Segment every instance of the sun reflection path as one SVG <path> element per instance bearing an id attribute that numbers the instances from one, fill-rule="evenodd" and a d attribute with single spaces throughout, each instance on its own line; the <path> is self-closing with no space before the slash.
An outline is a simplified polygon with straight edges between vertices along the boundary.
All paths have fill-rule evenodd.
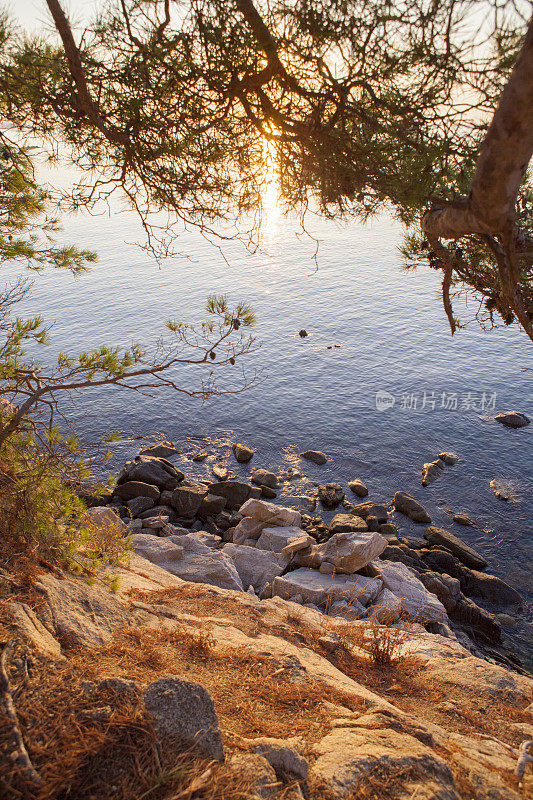
<path id="1" fill-rule="evenodd" d="M 280 196 L 279 175 L 274 144 L 270 141 L 264 139 L 263 146 L 263 162 L 264 170 L 261 197 L 261 227 L 266 240 L 271 239 L 272 235 L 276 233 L 280 217 L 279 200 Z"/>

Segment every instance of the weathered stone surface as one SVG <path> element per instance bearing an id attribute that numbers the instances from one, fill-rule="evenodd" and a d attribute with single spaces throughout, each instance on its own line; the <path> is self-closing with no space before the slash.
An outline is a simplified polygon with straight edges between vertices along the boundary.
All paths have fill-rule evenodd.
<path id="1" fill-rule="evenodd" d="M 258 737 L 249 741 L 253 752 L 265 758 L 275 771 L 279 777 L 284 778 L 291 776 L 300 780 L 306 780 L 308 775 L 309 766 L 307 760 L 297 752 L 298 742 L 295 738 L 287 739 L 280 739 L 269 737 Z"/>
<path id="2" fill-rule="evenodd" d="M 194 517 L 198 511 L 204 498 L 207 494 L 207 490 L 205 486 L 201 484 L 179 487 L 173 491 L 172 496 L 171 503 L 179 517 L 187 518 L 188 517 Z"/>
<path id="3" fill-rule="evenodd" d="M 64 647 L 97 647 L 108 643 L 120 629 L 126 627 L 131 620 L 124 606 L 106 589 L 95 586 L 89 586 L 82 581 L 72 579 L 62 580 L 50 574 L 45 574 L 40 576 L 35 588 L 42 594 L 45 604 L 38 612 L 39 618 L 48 629 L 55 632 L 55 636 Z"/>
<path id="4" fill-rule="evenodd" d="M 277 498 L 277 492 L 270 487 L 265 485 L 261 485 L 260 490 L 261 488 L 261 498 L 266 498 L 264 499 L 271 500 Z"/>
<path id="5" fill-rule="evenodd" d="M 165 515 L 160 515 L 156 516 L 148 517 L 143 518 L 142 523 L 142 528 L 150 530 L 159 530 L 163 529 L 168 525 L 169 521 L 169 516 Z"/>
<path id="6" fill-rule="evenodd" d="M 344 798 L 352 795 L 365 780 L 366 776 L 378 768 L 394 774 L 413 770 L 418 774 L 417 785 L 433 784 L 438 791 L 430 794 L 415 791 L 413 795 L 430 800 L 462 800 L 455 790 L 453 776 L 449 767 L 434 751 L 410 735 L 388 728 L 376 729 L 354 725 L 350 727 L 335 728 L 315 746 L 314 750 L 318 757 L 311 770 L 312 775 L 325 782 L 335 798 Z M 402 797 L 413 796 L 410 792 Z"/>
<path id="7" fill-rule="evenodd" d="M 457 513 L 453 515 L 453 521 L 458 524 L 465 526 L 474 526 L 475 524 L 473 520 L 466 515 L 461 513 Z"/>
<path id="8" fill-rule="evenodd" d="M 13 602 L 8 604 L 8 611 L 15 625 L 20 636 L 25 640 L 30 642 L 43 655 L 54 658 L 62 658 L 60 644 L 38 618 L 32 608 L 25 603 Z"/>
<path id="9" fill-rule="evenodd" d="M 459 458 L 456 454 L 449 452 L 445 451 L 438 454 L 438 458 L 443 461 L 447 465 L 454 465 L 458 462 Z"/>
<path id="10" fill-rule="evenodd" d="M 277 779 L 275 771 L 266 759 L 254 753 L 244 752 L 235 752 L 228 763 L 233 774 L 237 774 L 246 790 L 245 796 L 251 800 L 269 800 L 275 798 L 281 786 Z"/>
<path id="11" fill-rule="evenodd" d="M 501 412 L 494 417 L 495 420 L 508 427 L 515 428 L 519 428 L 524 427 L 530 423 L 530 419 L 526 415 L 521 412 Z"/>
<path id="12" fill-rule="evenodd" d="M 251 480 L 255 485 L 268 487 L 275 490 L 278 486 L 278 480 L 276 474 L 267 470 L 263 469 L 256 469 L 251 476 Z"/>
<path id="13" fill-rule="evenodd" d="M 368 530 L 366 522 L 360 517 L 354 516 L 350 514 L 336 514 L 331 521 L 328 527 L 330 532 L 334 534 L 343 532 L 364 531 Z"/>
<path id="14" fill-rule="evenodd" d="M 223 588 L 243 591 L 243 586 L 233 562 L 223 551 L 214 549 L 197 540 L 191 535 L 174 535 L 163 539 L 149 534 L 136 534 L 132 540 L 132 546 L 136 553 L 166 569 L 173 574 L 187 581 L 210 584 Z"/>
<path id="15" fill-rule="evenodd" d="M 300 457 L 313 462 L 318 465 L 324 465 L 327 461 L 327 456 L 321 451 L 308 450 L 300 453 Z"/>
<path id="16" fill-rule="evenodd" d="M 294 526 L 285 526 L 283 527 L 265 527 L 262 531 L 257 543 L 257 548 L 277 553 L 281 553 L 284 548 L 291 544 L 291 542 L 307 534 L 301 529 Z M 311 536 L 307 536 L 307 546 L 313 546 L 315 543 Z"/>
<path id="17" fill-rule="evenodd" d="M 275 578 L 273 582 L 273 593 L 285 599 L 289 599 L 295 595 L 301 594 L 306 602 L 322 605 L 328 601 L 345 600 L 349 603 L 356 599 L 364 605 L 374 599 L 382 588 L 382 582 L 378 579 L 369 578 L 359 575 L 324 575 L 314 570 L 300 568 L 283 576 Z"/>
<path id="18" fill-rule="evenodd" d="M 378 595 L 368 608 L 366 616 L 371 619 L 381 624 L 387 625 L 391 625 L 399 620 L 402 610 L 402 601 L 388 589 L 384 588 Z"/>
<path id="19" fill-rule="evenodd" d="M 160 491 L 157 486 L 138 481 L 127 481 L 117 486 L 114 491 L 114 495 L 124 500 L 130 500 L 136 497 L 148 497 L 156 501 L 160 498 Z"/>
<path id="20" fill-rule="evenodd" d="M 368 489 L 364 483 L 359 479 L 355 479 L 350 481 L 348 485 L 352 492 L 361 498 L 368 496 Z"/>
<path id="21" fill-rule="evenodd" d="M 301 534 L 291 537 L 286 541 L 288 542 L 282 549 L 282 555 L 291 556 L 295 553 L 308 548 L 315 544 L 315 540 L 310 536 L 302 531 Z"/>
<path id="22" fill-rule="evenodd" d="M 365 566 L 371 561 L 379 556 L 385 549 L 388 541 L 378 533 L 357 531 L 356 532 L 336 533 L 324 543 L 318 546 L 318 554 L 322 561 L 326 561 L 334 565 L 337 571 L 349 574 L 353 573 Z"/>
<path id="23" fill-rule="evenodd" d="M 348 621 L 352 621 L 360 619 L 366 614 L 366 609 L 357 599 L 353 599 L 348 602 L 345 600 L 338 600 L 334 602 L 326 609 L 329 616 L 340 617 Z"/>
<path id="24" fill-rule="evenodd" d="M 240 507 L 239 512 L 243 517 L 250 517 L 258 521 L 267 523 L 271 526 L 292 526 L 301 527 L 301 515 L 297 510 L 288 508 L 271 503 L 262 500 L 250 499 Z"/>
<path id="25" fill-rule="evenodd" d="M 184 479 L 184 473 L 164 458 L 159 458 L 149 455 L 139 455 L 132 461 L 126 462 L 116 482 L 120 484 L 131 481 L 138 481 L 162 488 L 172 488 L 166 484 L 172 479 L 172 487 Z"/>
<path id="26" fill-rule="evenodd" d="M 246 445 L 239 443 L 235 443 L 233 446 L 233 452 L 236 459 L 239 463 L 246 463 L 250 461 L 254 454 L 254 452 L 251 448 Z"/>
<path id="27" fill-rule="evenodd" d="M 410 620 L 423 622 L 440 621 L 447 621 L 447 615 L 444 607 L 434 594 L 430 593 L 411 569 L 402 563 L 386 561 L 377 561 L 373 563 L 384 585 L 388 589 L 402 601 L 402 609 Z"/>
<path id="28" fill-rule="evenodd" d="M 162 516 L 165 517 L 171 517 L 175 515 L 173 509 L 168 506 L 164 505 L 157 505 L 159 506 L 154 506 L 145 511 L 142 512 L 137 515 L 141 521 L 147 518 Z"/>
<path id="29" fill-rule="evenodd" d="M 422 467 L 422 486 L 428 486 L 431 484 L 443 474 L 444 462 L 438 458 L 436 461 L 424 463 Z"/>
<path id="30" fill-rule="evenodd" d="M 340 484 L 336 483 L 330 483 L 318 486 L 318 496 L 322 505 L 327 508 L 335 508 L 343 501 L 345 494 Z"/>
<path id="31" fill-rule="evenodd" d="M 173 445 L 173 443 L 165 441 L 161 441 L 139 451 L 139 455 L 153 456 L 167 459 L 168 458 L 180 454 L 180 450 Z"/>
<path id="32" fill-rule="evenodd" d="M 463 563 L 467 566 L 473 569 L 484 569 L 487 565 L 487 561 L 479 554 L 455 535 L 441 528 L 434 526 L 429 526 L 424 533 L 424 537 L 431 545 L 441 545 L 448 549 Z"/>
<path id="33" fill-rule="evenodd" d="M 289 558 L 274 552 L 247 546 L 228 543 L 221 550 L 232 559 L 244 588 L 253 587 L 258 593 L 262 591 L 266 583 L 270 583 L 281 574 L 289 562 Z"/>
<path id="34" fill-rule="evenodd" d="M 105 506 L 94 506 L 86 510 L 86 519 L 95 525 L 102 527 L 110 527 L 115 528 L 124 533 L 125 533 L 127 529 L 125 524 L 114 510 Z"/>
<path id="35" fill-rule="evenodd" d="M 226 506 L 227 502 L 225 498 L 217 495 L 207 494 L 202 500 L 197 513 L 198 518 L 205 520 L 209 517 L 216 517 Z"/>
<path id="36" fill-rule="evenodd" d="M 178 752 L 191 746 L 199 755 L 219 761 L 224 761 L 222 737 L 212 699 L 204 687 L 192 682 L 182 680 L 175 676 L 165 676 L 147 686 L 143 694 L 144 707 L 153 720 L 156 732 L 166 750 L 175 743 Z"/>
<path id="37" fill-rule="evenodd" d="M 135 517 L 144 512 L 154 507 L 154 499 L 147 497 L 136 497 L 126 503 L 127 506 L 130 511 L 132 516 Z"/>
<path id="38" fill-rule="evenodd" d="M 432 521 L 429 515 L 423 507 L 415 498 L 403 491 L 399 491 L 394 494 L 393 503 L 396 510 L 404 514 L 417 523 L 427 523 Z"/>
<path id="39" fill-rule="evenodd" d="M 253 490 L 251 486 L 242 482 L 223 479 L 219 482 L 209 484 L 208 490 L 210 494 L 225 497 L 227 501 L 227 506 L 234 509 L 238 508 L 250 498 Z"/>
<path id="40" fill-rule="evenodd" d="M 244 517 L 233 529 L 232 539 L 235 544 L 244 544 L 247 540 L 252 539 L 257 540 L 260 536 L 263 528 L 268 524 L 251 517 Z"/>
<path id="41" fill-rule="evenodd" d="M 366 502 L 355 505 L 351 512 L 352 515 L 360 517 L 366 520 L 368 516 L 373 516 L 377 518 L 380 524 L 386 523 L 388 519 L 388 512 L 385 506 L 367 500 Z"/>
<path id="42" fill-rule="evenodd" d="M 223 465 L 214 465 L 212 468 L 212 472 L 215 477 L 220 481 L 225 481 L 228 479 L 229 473 L 228 469 Z"/>
<path id="43" fill-rule="evenodd" d="M 520 605 L 524 602 L 521 594 L 513 587 L 498 577 L 475 570 L 467 570 L 465 572 L 466 585 L 465 593 L 469 595 L 482 598 L 496 605 Z"/>

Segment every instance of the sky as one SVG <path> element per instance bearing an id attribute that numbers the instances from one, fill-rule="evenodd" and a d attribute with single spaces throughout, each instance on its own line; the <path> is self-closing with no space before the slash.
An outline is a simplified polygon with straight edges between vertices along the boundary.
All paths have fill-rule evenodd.
<path id="1" fill-rule="evenodd" d="M 27 28 L 31 27 L 34 30 L 46 28 L 50 25 L 50 15 L 47 8 L 45 0 L 5 0 L 0 4 L 8 8 L 10 15 L 16 19 Z M 65 0 L 62 5 L 72 20 L 77 23 L 86 18 L 91 17 L 94 10 L 98 4 L 98 0 Z"/>

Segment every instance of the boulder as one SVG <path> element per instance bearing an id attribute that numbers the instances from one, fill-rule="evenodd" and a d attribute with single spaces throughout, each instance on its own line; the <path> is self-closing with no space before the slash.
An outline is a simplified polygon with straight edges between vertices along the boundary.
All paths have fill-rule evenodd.
<path id="1" fill-rule="evenodd" d="M 456 454 L 449 452 L 442 452 L 438 454 L 438 458 L 443 461 L 447 465 L 454 465 L 458 462 L 459 458 Z"/>
<path id="2" fill-rule="evenodd" d="M 327 457 L 324 452 L 311 450 L 307 450 L 301 453 L 300 452 L 300 457 L 310 461 L 318 465 L 324 465 L 327 461 Z"/>
<path id="3" fill-rule="evenodd" d="M 338 533 L 358 531 L 365 531 L 368 529 L 365 521 L 360 517 L 354 516 L 350 514 L 336 514 L 333 518 L 328 526 L 330 533 L 334 534 Z"/>
<path id="4" fill-rule="evenodd" d="M 272 582 L 274 578 L 282 574 L 289 562 L 289 558 L 283 555 L 254 547 L 243 546 L 229 543 L 222 548 L 222 552 L 228 555 L 234 563 L 244 588 L 252 586 L 256 592 L 260 593 L 266 584 Z"/>
<path id="5" fill-rule="evenodd" d="M 235 443 L 232 448 L 235 458 L 239 463 L 246 463 L 250 461 L 254 454 L 254 452 L 251 448 L 246 445 L 239 443 Z"/>
<path id="6" fill-rule="evenodd" d="M 209 484 L 208 489 L 209 493 L 215 495 L 224 497 L 227 501 L 227 506 L 234 509 L 238 508 L 250 498 L 253 490 L 251 486 L 241 482 L 224 479 L 218 482 Z"/>
<path id="7" fill-rule="evenodd" d="M 157 564 L 183 580 L 214 585 L 224 589 L 244 590 L 239 575 L 231 558 L 221 550 L 216 550 L 197 540 L 189 534 L 185 535 L 175 535 L 165 538 L 143 533 L 132 536 L 132 546 L 135 552 L 153 563 Z"/>
<path id="8" fill-rule="evenodd" d="M 400 618 L 403 606 L 401 600 L 388 589 L 384 588 L 378 595 L 366 611 L 366 617 L 380 624 L 387 625 L 391 625 L 397 622 Z"/>
<path id="9" fill-rule="evenodd" d="M 420 557 L 425 564 L 433 570 L 440 573 L 445 573 L 460 580 L 463 587 L 464 579 L 464 571 L 461 565 L 448 550 L 437 548 L 420 553 Z"/>
<path id="10" fill-rule="evenodd" d="M 62 658 L 61 647 L 59 643 L 37 617 L 33 609 L 25 603 L 13 602 L 8 604 L 7 608 L 12 621 L 16 628 L 19 635 L 25 640 L 30 642 L 36 649 L 40 653 L 45 656 L 58 659 Z"/>
<path id="11" fill-rule="evenodd" d="M 501 634 L 501 627 L 496 616 L 484 609 L 480 607 L 472 600 L 461 594 L 450 611 L 450 616 L 452 620 L 461 624 L 462 627 L 469 627 L 474 629 L 476 635 L 480 636 L 490 643 L 498 645 L 502 643 Z"/>
<path id="12" fill-rule="evenodd" d="M 415 498 L 403 491 L 399 491 L 394 494 L 393 503 L 396 510 L 404 514 L 417 523 L 430 523 L 431 519 L 429 515 L 420 503 Z"/>
<path id="13" fill-rule="evenodd" d="M 263 529 L 267 524 L 266 522 L 262 522 L 250 517 L 245 517 L 233 528 L 232 541 L 236 544 L 244 544 L 245 541 L 250 539 L 257 540 L 260 536 Z"/>
<path id="14" fill-rule="evenodd" d="M 324 575 L 314 570 L 300 568 L 283 576 L 275 578 L 272 585 L 273 595 L 288 599 L 300 593 L 305 601 L 316 605 L 320 605 L 337 600 L 344 600 L 349 603 L 356 599 L 364 605 L 368 603 L 377 596 L 382 587 L 381 580 L 358 575 Z"/>
<path id="15" fill-rule="evenodd" d="M 228 469 L 223 465 L 214 465 L 212 468 L 212 472 L 215 477 L 220 481 L 227 481 L 229 474 Z"/>
<path id="16" fill-rule="evenodd" d="M 274 800 L 282 786 L 277 780 L 275 771 L 266 759 L 254 753 L 244 752 L 235 752 L 231 757 L 228 765 L 232 774 L 239 776 L 239 793 L 250 800 Z M 244 795 L 243 789 L 247 790 Z"/>
<path id="17" fill-rule="evenodd" d="M 147 497 L 136 497 L 126 503 L 127 506 L 130 511 L 132 516 L 135 517 L 148 510 L 154 507 L 154 499 Z"/>
<path id="18" fill-rule="evenodd" d="M 513 587 L 498 577 L 475 570 L 465 569 L 465 574 L 466 586 L 463 590 L 466 594 L 482 598 L 495 605 L 522 605 L 523 599 L 519 592 Z"/>
<path id="19" fill-rule="evenodd" d="M 217 495 L 207 494 L 202 500 L 197 512 L 198 519 L 205 520 L 209 517 L 215 517 L 225 509 L 227 503 L 226 499 Z"/>
<path id="20" fill-rule="evenodd" d="M 340 484 L 336 483 L 330 483 L 318 486 L 318 496 L 323 506 L 327 508 L 335 508 L 343 501 L 345 494 Z"/>
<path id="21" fill-rule="evenodd" d="M 251 476 L 251 480 L 255 485 L 268 487 L 275 490 L 278 486 L 278 480 L 276 474 L 263 469 L 256 469 Z"/>
<path id="22" fill-rule="evenodd" d="M 386 561 L 377 561 L 372 563 L 382 581 L 385 588 L 389 589 L 393 594 L 401 600 L 403 613 L 412 621 L 424 623 L 438 621 L 447 621 L 447 616 L 445 608 L 435 595 L 429 592 L 424 585 L 411 569 L 402 563 Z"/>
<path id="23" fill-rule="evenodd" d="M 139 455 L 153 456 L 167 459 L 168 458 L 180 454 L 180 450 L 173 445 L 173 443 L 165 441 L 161 441 L 139 451 Z"/>
<path id="24" fill-rule="evenodd" d="M 380 524 L 387 523 L 388 517 L 388 512 L 385 506 L 370 501 L 369 501 L 355 505 L 351 512 L 352 515 L 360 517 L 366 520 L 368 516 L 373 516 L 377 518 Z"/>
<path id="25" fill-rule="evenodd" d="M 429 526 L 424 533 L 424 537 L 431 545 L 440 545 L 451 551 L 459 560 L 467 566 L 473 569 L 484 569 L 487 565 L 487 561 L 472 548 L 467 545 L 455 535 L 441 528 L 434 526 Z"/>
<path id="26" fill-rule="evenodd" d="M 116 529 L 124 534 L 127 530 L 127 526 L 120 518 L 113 509 L 105 506 L 94 506 L 86 510 L 85 520 L 89 521 L 95 525 L 107 528 L 111 527 Z"/>
<path id="27" fill-rule="evenodd" d="M 149 484 L 158 486 L 160 488 L 173 488 L 184 479 L 184 473 L 178 469 L 164 458 L 159 458 L 148 455 L 139 455 L 132 461 L 126 462 L 116 482 L 120 484 L 130 481 L 138 481 Z M 170 481 L 172 485 L 167 485 Z"/>
<path id="28" fill-rule="evenodd" d="M 287 526 L 279 527 L 264 527 L 257 541 L 256 547 L 260 549 L 266 550 L 277 553 L 281 553 L 287 547 L 303 536 L 307 536 L 307 548 L 315 544 L 314 539 L 306 534 L 303 530 L 295 526 Z M 304 547 L 299 547 L 300 550 L 304 550 Z"/>
<path id="29" fill-rule="evenodd" d="M 174 512 L 169 506 L 163 505 L 157 505 L 159 506 L 154 506 L 142 512 L 137 515 L 140 520 L 144 520 L 146 518 L 161 516 L 171 517 L 174 516 Z"/>
<path id="30" fill-rule="evenodd" d="M 348 485 L 351 491 L 360 498 L 368 496 L 368 489 L 362 481 L 358 479 L 351 480 Z"/>
<path id="31" fill-rule="evenodd" d="M 165 676 L 148 685 L 143 693 L 144 708 L 153 721 L 156 734 L 167 752 L 172 745 L 180 755 L 184 749 L 193 748 L 200 756 L 219 761 L 224 761 L 222 737 L 212 699 L 206 689 L 198 684 L 183 680 L 175 676 Z"/>
<path id="32" fill-rule="evenodd" d="M 352 621 L 360 619 L 366 614 L 366 609 L 357 599 L 353 599 L 348 602 L 345 600 L 338 600 L 334 602 L 328 607 L 327 612 L 329 616 L 340 617 L 348 621 Z"/>
<path id="33" fill-rule="evenodd" d="M 420 580 L 429 591 L 437 596 L 448 612 L 454 607 L 461 593 L 461 586 L 459 580 L 448 575 L 431 572 L 420 573 Z"/>
<path id="34" fill-rule="evenodd" d="M 424 463 L 422 467 L 422 486 L 428 486 L 443 474 L 444 464 L 440 459 L 434 460 L 436 461 Z"/>
<path id="35" fill-rule="evenodd" d="M 380 555 L 387 546 L 387 540 L 378 533 L 357 531 L 351 532 L 336 533 L 318 547 L 318 554 L 322 561 L 326 561 L 334 565 L 336 570 L 343 573 L 351 574 L 361 569 Z"/>
<path id="36" fill-rule="evenodd" d="M 125 501 L 138 497 L 147 497 L 157 501 L 160 496 L 160 489 L 155 485 L 148 484 L 140 481 L 128 481 L 116 486 L 114 491 L 114 495 Z"/>
<path id="37" fill-rule="evenodd" d="M 465 526 L 475 526 L 475 522 L 466 515 L 459 513 L 453 514 L 453 522 Z"/>
<path id="38" fill-rule="evenodd" d="M 259 488 L 261 488 L 261 498 L 264 498 L 268 500 L 275 499 L 277 496 L 277 492 L 269 486 L 263 485 Z"/>
<path id="39" fill-rule="evenodd" d="M 169 516 L 159 515 L 160 516 L 145 517 L 142 521 L 142 528 L 153 530 L 158 530 L 163 529 L 167 527 L 169 522 Z"/>
<path id="40" fill-rule="evenodd" d="M 296 510 L 281 506 L 261 500 L 250 499 L 240 507 L 239 512 L 243 517 L 250 517 L 260 522 L 268 523 L 269 525 L 280 526 L 292 526 L 301 527 L 301 514 Z"/>
<path id="41" fill-rule="evenodd" d="M 204 498 L 207 494 L 207 488 L 202 484 L 180 487 L 174 490 L 172 494 L 171 503 L 179 517 L 186 518 L 194 517 L 198 511 Z"/>
<path id="42" fill-rule="evenodd" d="M 494 419 L 505 426 L 513 428 L 519 428 L 524 427 L 530 423 L 530 419 L 526 415 L 521 412 L 502 412 L 495 415 Z"/>
<path id="43" fill-rule="evenodd" d="M 287 543 L 281 551 L 283 555 L 291 557 L 297 552 L 304 550 L 314 545 L 315 541 L 311 536 L 302 531 L 299 535 L 295 535 L 294 537 L 288 538 Z M 279 530 L 280 528 L 274 530 Z"/>

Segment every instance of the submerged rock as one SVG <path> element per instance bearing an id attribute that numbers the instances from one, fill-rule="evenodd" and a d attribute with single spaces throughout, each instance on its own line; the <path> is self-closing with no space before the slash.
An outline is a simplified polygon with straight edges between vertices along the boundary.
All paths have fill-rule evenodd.
<path id="1" fill-rule="evenodd" d="M 475 526 L 475 522 L 466 515 L 461 513 L 457 513 L 453 515 L 453 521 L 458 524 L 465 526 Z"/>
<path id="2" fill-rule="evenodd" d="M 321 451 L 307 450 L 301 453 L 300 452 L 300 457 L 313 462 L 318 465 L 323 465 L 327 462 L 327 458 L 326 454 Z"/>
<path id="3" fill-rule="evenodd" d="M 368 494 L 368 489 L 362 481 L 358 479 L 353 479 L 348 484 L 351 491 L 359 497 L 366 497 Z"/>
<path id="4" fill-rule="evenodd" d="M 246 463 L 250 461 L 254 454 L 254 452 L 251 448 L 246 445 L 239 443 L 235 443 L 232 448 L 235 458 L 239 463 Z"/>
<path id="5" fill-rule="evenodd" d="M 447 465 L 454 465 L 458 462 L 459 458 L 456 454 L 449 452 L 442 452 L 438 454 L 438 458 L 443 461 Z"/>
<path id="6" fill-rule="evenodd" d="M 494 419 L 505 426 L 513 428 L 519 428 L 527 426 L 530 422 L 530 420 L 526 415 L 521 412 L 503 412 L 496 415 Z"/>
<path id="7" fill-rule="evenodd" d="M 393 503 L 396 510 L 404 514 L 417 523 L 430 523 L 431 519 L 428 513 L 418 501 L 414 497 L 403 491 L 399 491 L 394 494 Z"/>
<path id="8" fill-rule="evenodd" d="M 422 485 L 427 486 L 431 484 L 443 474 L 444 463 L 441 459 L 434 460 L 436 461 L 424 463 L 422 467 Z"/>
<path id="9" fill-rule="evenodd" d="M 327 508 L 336 508 L 343 500 L 345 495 L 341 485 L 337 483 L 330 483 L 318 486 L 318 496 L 322 504 Z"/>

